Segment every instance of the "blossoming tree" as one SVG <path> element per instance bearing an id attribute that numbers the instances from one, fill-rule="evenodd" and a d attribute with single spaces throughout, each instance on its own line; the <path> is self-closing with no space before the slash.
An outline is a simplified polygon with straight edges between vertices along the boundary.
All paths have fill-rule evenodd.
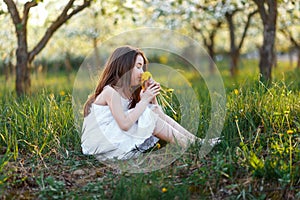
<path id="1" fill-rule="evenodd" d="M 87 7 L 91 4 L 92 0 L 84 0 L 79 2 L 74 0 L 69 0 L 61 11 L 57 18 L 53 21 L 47 29 L 43 36 L 31 50 L 28 49 L 27 30 L 27 26 L 29 15 L 31 8 L 37 6 L 43 0 L 34 0 L 28 1 L 24 4 L 23 9 L 21 13 L 17 6 L 16 2 L 12 0 L 4 0 L 4 2 L 7 6 L 8 11 L 15 27 L 15 32 L 17 39 L 16 62 L 16 91 L 18 96 L 19 96 L 27 92 L 30 88 L 30 77 L 29 66 L 33 61 L 36 55 L 40 53 L 41 51 L 46 45 L 54 33 L 65 23 L 72 17 Z"/>

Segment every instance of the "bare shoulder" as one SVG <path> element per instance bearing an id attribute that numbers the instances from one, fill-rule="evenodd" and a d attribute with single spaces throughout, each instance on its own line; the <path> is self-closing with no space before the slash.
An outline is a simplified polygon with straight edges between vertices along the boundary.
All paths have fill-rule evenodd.
<path id="1" fill-rule="evenodd" d="M 110 99 L 113 97 L 111 96 L 119 95 L 117 91 L 112 87 L 108 85 L 109 86 L 105 86 L 102 92 L 106 99 Z"/>
<path id="2" fill-rule="evenodd" d="M 105 86 L 107 87 L 104 87 L 103 91 L 98 95 L 94 103 L 100 105 L 108 105 L 111 100 L 112 96 L 117 95 L 114 93 L 118 93 L 110 86 Z"/>

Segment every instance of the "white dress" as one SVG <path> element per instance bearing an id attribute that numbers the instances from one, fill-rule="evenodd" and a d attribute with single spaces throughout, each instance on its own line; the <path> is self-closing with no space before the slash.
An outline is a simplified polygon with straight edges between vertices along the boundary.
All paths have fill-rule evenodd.
<path id="1" fill-rule="evenodd" d="M 84 118 L 82 130 L 81 145 L 83 153 L 87 155 L 96 155 L 97 159 L 104 160 L 116 158 L 117 159 L 128 159 L 141 153 L 152 147 L 157 143 L 159 139 L 152 135 L 154 130 L 158 115 L 151 110 L 149 105 L 141 115 L 136 123 L 127 131 L 120 129 L 111 112 L 109 106 L 105 105 L 105 106 L 92 103 L 89 115 Z M 130 101 L 121 97 L 122 106 L 125 113 L 132 111 L 128 107 Z"/>

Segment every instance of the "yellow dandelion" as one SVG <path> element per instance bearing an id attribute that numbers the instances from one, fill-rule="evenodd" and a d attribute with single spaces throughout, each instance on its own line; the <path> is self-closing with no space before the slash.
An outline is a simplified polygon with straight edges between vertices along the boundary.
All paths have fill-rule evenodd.
<path id="1" fill-rule="evenodd" d="M 165 90 L 167 91 L 165 92 L 173 93 L 174 91 L 174 89 L 170 88 L 169 88 Z"/>
<path id="2" fill-rule="evenodd" d="M 163 187 L 162 190 L 163 193 L 167 192 L 167 188 Z"/>
<path id="3" fill-rule="evenodd" d="M 287 134 L 293 134 L 295 132 L 292 130 L 287 130 Z"/>
<path id="4" fill-rule="evenodd" d="M 166 109 L 167 107 L 172 110 L 172 111 L 176 116 L 176 112 L 168 102 L 162 94 L 158 94 L 160 95 L 157 95 L 157 97 L 159 104 L 163 107 L 161 108 Z M 148 71 L 147 71 L 143 73 L 141 77 L 141 81 L 140 85 L 141 85 L 143 90 L 145 90 L 147 81 L 152 78 L 152 74 Z M 162 92 L 162 93 L 166 94 L 167 92 L 172 93 L 173 93 L 174 89 L 169 88 L 167 89 L 160 88 Z M 166 97 L 169 98 L 171 97 Z"/>
<path id="5" fill-rule="evenodd" d="M 287 110 L 288 111 L 284 111 L 284 114 L 287 115 L 291 112 Z"/>
<path id="6" fill-rule="evenodd" d="M 60 95 L 63 96 L 65 95 L 65 91 L 61 90 L 63 91 L 60 91 Z"/>
<path id="7" fill-rule="evenodd" d="M 141 78 L 141 82 L 142 84 L 146 81 L 150 79 L 152 76 L 152 74 L 148 71 L 147 71 L 143 73 Z"/>
<path id="8" fill-rule="evenodd" d="M 168 57 L 166 56 L 160 56 L 159 59 L 160 63 L 165 64 L 168 62 Z"/>
<path id="9" fill-rule="evenodd" d="M 159 150 L 161 147 L 160 143 L 157 143 L 156 146 Z"/>
<path id="10" fill-rule="evenodd" d="M 148 71 L 147 71 L 143 73 L 141 79 L 141 83 L 142 89 L 145 89 L 145 82 L 151 78 L 152 78 L 152 74 Z"/>
<path id="11" fill-rule="evenodd" d="M 240 92 L 236 89 L 234 89 L 235 96 L 236 95 L 240 94 L 238 93 Z"/>

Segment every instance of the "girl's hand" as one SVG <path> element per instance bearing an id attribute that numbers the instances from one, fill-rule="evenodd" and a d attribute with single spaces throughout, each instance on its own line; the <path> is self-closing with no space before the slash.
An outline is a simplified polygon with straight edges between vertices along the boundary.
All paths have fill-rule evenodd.
<path id="1" fill-rule="evenodd" d="M 159 94 L 160 88 L 160 84 L 154 81 L 149 80 L 149 83 L 147 83 L 147 86 L 145 90 L 142 90 L 140 94 L 141 100 L 142 102 L 142 100 L 147 102 L 148 103 L 153 103 L 153 101 L 156 101 L 157 102 L 155 97 Z"/>
<path id="2" fill-rule="evenodd" d="M 152 79 L 148 80 L 152 82 L 151 83 L 155 84 L 155 85 L 159 86 L 159 87 L 161 90 L 160 83 L 157 82 Z M 150 103 L 153 104 L 158 105 L 157 99 L 155 96 L 151 101 Z"/>
<path id="3" fill-rule="evenodd" d="M 145 81 L 144 87 L 145 85 L 144 90 L 146 90 L 151 84 L 155 84 L 160 86 L 160 83 L 157 82 L 151 78 L 149 80 Z"/>

